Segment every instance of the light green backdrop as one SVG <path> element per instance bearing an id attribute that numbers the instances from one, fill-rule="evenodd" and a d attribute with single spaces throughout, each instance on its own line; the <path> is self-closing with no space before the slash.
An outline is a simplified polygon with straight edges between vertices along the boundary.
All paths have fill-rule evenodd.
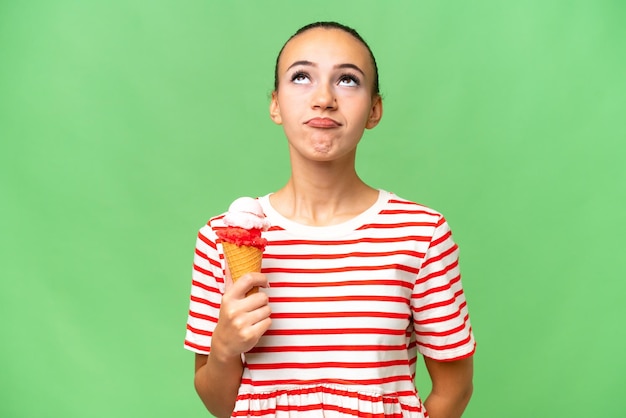
<path id="1" fill-rule="evenodd" d="M 624 389 L 626 369 L 625 246 L 626 160 L 626 6 L 622 0 L 557 1 L 321 1 L 310 3 L 283 1 L 137 0 L 33 1 L 1 0 L 0 5 L 0 417 L 207 417 L 193 389 L 193 355 L 182 349 L 194 242 L 198 227 L 240 195 L 261 195 L 280 187 L 289 176 L 283 132 L 267 118 L 275 55 L 286 38 L 301 25 L 316 20 L 337 20 L 356 27 L 370 43 L 379 62 L 386 111 L 381 125 L 363 137 L 358 163 L 361 176 L 371 184 L 434 207 L 446 215 L 461 246 L 464 280 L 477 341 L 475 393 L 465 417 L 622 417 L 626 412 Z M 421 363 L 418 387 L 429 391 Z"/>

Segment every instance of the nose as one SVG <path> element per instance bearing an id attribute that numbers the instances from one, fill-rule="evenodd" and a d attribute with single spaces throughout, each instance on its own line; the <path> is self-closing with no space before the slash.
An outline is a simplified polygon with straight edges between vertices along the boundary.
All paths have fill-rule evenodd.
<path id="1" fill-rule="evenodd" d="M 331 109 L 335 108 L 337 104 L 336 100 L 335 93 L 330 83 L 320 83 L 315 90 L 313 96 L 312 104 L 313 108 L 322 109 Z"/>

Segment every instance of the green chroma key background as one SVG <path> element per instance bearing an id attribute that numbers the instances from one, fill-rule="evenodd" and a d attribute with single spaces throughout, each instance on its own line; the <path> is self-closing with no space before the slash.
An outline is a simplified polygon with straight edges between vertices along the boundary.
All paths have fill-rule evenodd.
<path id="1" fill-rule="evenodd" d="M 273 82 L 273 64 L 281 44 L 299 27 L 314 20 L 337 20 L 359 29 L 378 58 L 385 111 L 381 125 L 364 135 L 357 163 L 365 181 L 444 212 L 461 247 L 463 276 L 478 345 L 474 396 L 464 417 L 621 417 L 625 413 L 626 333 L 625 279 L 626 193 L 626 3 L 615 0 L 564 1 L 323 1 L 307 4 L 285 1 L 222 1 L 217 0 L 1 1 L 0 7 L 0 417 L 207 417 L 193 389 L 193 355 L 182 348 L 194 244 L 198 227 L 240 195 L 262 195 L 281 187 L 290 172 L 282 129 L 270 122 L 267 109 Z M 426 374 L 420 359 L 418 385 L 427 394 Z"/>

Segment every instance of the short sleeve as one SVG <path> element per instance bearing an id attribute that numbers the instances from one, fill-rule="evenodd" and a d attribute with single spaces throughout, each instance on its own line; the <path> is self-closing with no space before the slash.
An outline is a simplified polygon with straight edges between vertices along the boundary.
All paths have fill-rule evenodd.
<path id="1" fill-rule="evenodd" d="M 189 310 L 184 348 L 200 354 L 209 354 L 213 332 L 217 323 L 224 287 L 224 271 L 216 243 L 217 238 L 209 223 L 199 231 L 196 243 L 195 254 L 193 260 L 192 280 Z"/>
<path id="2" fill-rule="evenodd" d="M 467 305 L 461 281 L 458 255 L 459 251 L 457 244 L 453 241 L 451 231 L 445 219 L 442 215 L 435 226 L 432 237 L 413 288 L 411 304 L 418 350 L 422 355 L 436 360 L 445 361 L 457 360 L 472 355 L 475 350 L 475 342 L 471 327 Z"/>

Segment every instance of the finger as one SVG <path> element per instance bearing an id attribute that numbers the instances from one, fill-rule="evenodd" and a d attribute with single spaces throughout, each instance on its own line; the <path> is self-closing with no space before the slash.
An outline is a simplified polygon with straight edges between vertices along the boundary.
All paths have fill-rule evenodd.
<path id="1" fill-rule="evenodd" d="M 237 287 L 237 291 L 241 294 L 240 298 L 256 292 L 250 292 L 254 289 L 258 287 L 269 288 L 269 283 L 267 278 L 264 274 L 256 272 L 251 272 L 243 275 L 236 281 L 233 287 Z"/>
<path id="2" fill-rule="evenodd" d="M 268 317 L 271 314 L 269 302 L 269 297 L 263 292 L 258 292 L 258 293 L 247 296 L 244 298 L 239 300 L 238 303 L 242 313 L 243 312 L 248 314 L 256 311 L 262 309 L 262 311 L 258 313 Z"/>
<path id="3" fill-rule="evenodd" d="M 251 311 L 247 313 L 247 320 L 251 327 L 252 326 L 267 319 L 271 317 L 271 310 L 269 305 L 263 305 L 258 308 Z"/>
<path id="4" fill-rule="evenodd" d="M 266 318 L 254 324 L 247 328 L 245 333 L 242 337 L 241 344 L 241 352 L 247 352 L 249 351 L 258 344 L 258 342 L 262 336 L 269 328 L 271 324 L 271 318 Z"/>
<path id="5" fill-rule="evenodd" d="M 271 318 L 268 317 L 250 326 L 250 332 L 256 336 L 257 343 L 261 337 L 269 328 L 271 325 Z"/>

